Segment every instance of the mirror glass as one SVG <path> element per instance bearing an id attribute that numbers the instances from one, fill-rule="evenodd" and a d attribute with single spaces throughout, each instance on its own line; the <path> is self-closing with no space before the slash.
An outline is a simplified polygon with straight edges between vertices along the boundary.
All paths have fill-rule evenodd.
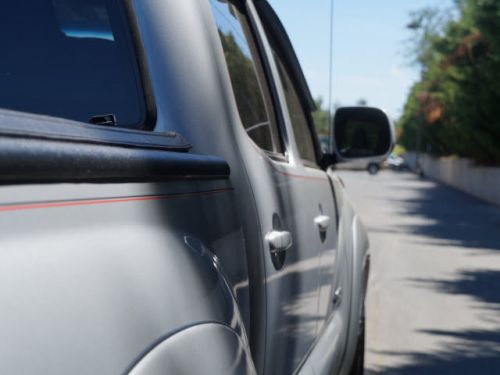
<path id="1" fill-rule="evenodd" d="M 368 157 L 383 156 L 387 154 L 392 148 L 392 133 L 390 121 L 385 113 L 381 109 L 366 107 L 346 107 L 338 109 L 335 115 L 334 128 L 334 139 L 336 146 L 336 151 L 341 158 L 348 159 L 364 158 Z"/>

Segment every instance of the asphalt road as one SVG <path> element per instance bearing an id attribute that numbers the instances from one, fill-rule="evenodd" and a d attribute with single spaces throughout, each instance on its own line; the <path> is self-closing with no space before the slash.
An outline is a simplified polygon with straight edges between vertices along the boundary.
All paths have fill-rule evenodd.
<path id="1" fill-rule="evenodd" d="M 364 172 L 340 171 L 339 175 L 343 179 L 352 202 L 368 229 L 371 243 L 372 264 L 367 302 L 366 373 L 371 374 L 500 374 L 500 210 L 452 189 L 426 179 L 420 179 L 413 174 L 384 171 L 373 177 Z"/>

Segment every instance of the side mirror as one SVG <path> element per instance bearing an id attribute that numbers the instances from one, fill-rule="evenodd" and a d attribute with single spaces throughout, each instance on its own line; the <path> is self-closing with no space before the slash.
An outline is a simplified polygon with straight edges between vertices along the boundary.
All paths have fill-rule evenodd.
<path id="1" fill-rule="evenodd" d="M 335 151 L 337 155 L 337 159 L 346 161 L 354 159 L 380 157 L 380 159 L 386 158 L 392 150 L 395 142 L 395 137 L 393 125 L 385 112 L 377 108 L 367 107 L 344 107 L 337 109 L 335 115 L 333 129 Z"/>

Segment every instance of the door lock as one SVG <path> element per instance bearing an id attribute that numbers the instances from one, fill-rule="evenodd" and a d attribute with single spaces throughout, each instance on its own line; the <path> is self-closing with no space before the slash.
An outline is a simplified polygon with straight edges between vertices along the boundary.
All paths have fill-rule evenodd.
<path id="1" fill-rule="evenodd" d="M 326 232 L 330 224 L 330 217 L 326 215 L 318 215 L 314 220 L 314 222 L 321 232 Z"/>
<path id="2" fill-rule="evenodd" d="M 342 300 L 342 287 L 340 287 L 336 289 L 333 295 L 332 302 L 332 303 L 334 307 L 335 308 L 339 306 Z"/>
<path id="3" fill-rule="evenodd" d="M 288 250 L 292 246 L 293 242 L 291 234 L 287 231 L 283 231 L 273 230 L 266 235 L 266 240 L 270 247 L 271 253 L 276 253 Z"/>

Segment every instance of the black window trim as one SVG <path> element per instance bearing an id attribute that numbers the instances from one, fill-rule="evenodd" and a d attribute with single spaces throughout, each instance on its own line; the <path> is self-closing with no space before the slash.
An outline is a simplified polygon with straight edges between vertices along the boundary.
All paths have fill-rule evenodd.
<path id="1" fill-rule="evenodd" d="M 191 149 L 191 145 L 180 135 L 175 132 L 155 132 L 126 128 L 94 125 L 58 117 L 8 110 L 0 108 L 0 138 L 5 137 L 11 138 L 49 140 L 66 142 L 94 144 L 132 148 L 153 149 L 186 152 Z"/>
<path id="2" fill-rule="evenodd" d="M 130 34 L 131 56 L 135 56 L 135 62 L 138 69 L 138 84 L 145 106 L 145 117 L 142 124 L 138 129 L 149 131 L 153 130 L 157 121 L 157 112 L 156 103 L 149 70 L 147 63 L 147 59 L 139 28 L 138 20 L 137 20 L 133 4 L 133 0 L 124 0 L 123 3 L 124 4 L 123 8 L 125 13 L 127 28 Z"/>
<path id="3" fill-rule="evenodd" d="M 147 132 L 122 128 L 113 129 L 52 117 L 8 110 L 0 110 L 0 184 L 15 184 L 78 182 L 101 183 L 136 182 L 151 182 L 193 179 L 227 179 L 231 173 L 226 161 L 220 157 L 188 153 L 190 146 L 181 136 L 172 132 L 165 133 Z M 70 129 L 82 129 L 82 137 L 76 136 Z M 61 136 L 66 128 L 67 136 Z"/>
<path id="4" fill-rule="evenodd" d="M 315 130 L 312 116 L 312 112 L 316 110 L 316 106 L 313 98 L 311 94 L 301 67 L 290 40 L 283 25 L 275 12 L 266 0 L 254 0 L 254 4 L 261 21 L 264 27 L 266 36 L 271 41 L 272 40 L 277 48 L 277 52 L 286 69 L 294 85 L 302 105 L 302 108 L 306 119 L 313 143 L 316 160 L 316 162 L 301 158 L 305 166 L 315 168 L 320 168 L 320 163 L 324 156 L 320 146 L 320 143 Z M 272 94 L 277 95 L 276 89 Z M 280 115 L 281 119 L 284 116 Z"/>

